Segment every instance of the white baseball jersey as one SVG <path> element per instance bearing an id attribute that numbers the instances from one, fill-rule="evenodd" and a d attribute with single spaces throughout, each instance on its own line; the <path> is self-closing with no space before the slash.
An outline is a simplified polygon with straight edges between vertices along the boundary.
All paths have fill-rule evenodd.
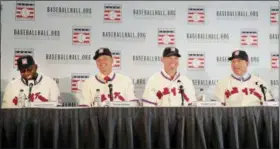
<path id="1" fill-rule="evenodd" d="M 242 77 L 239 77 L 235 75 L 231 75 L 231 76 L 219 81 L 217 85 L 216 86 L 216 95 L 217 97 L 221 102 L 226 104 L 226 106 L 259 106 L 264 101 L 264 97 L 260 87 L 258 86 L 262 83 L 266 88 L 267 86 L 266 95 L 266 100 L 271 100 L 272 96 L 270 92 L 270 88 L 266 85 L 268 84 L 260 78 L 256 76 L 251 75 L 247 73 L 247 74 Z M 257 85 L 256 86 L 256 82 L 258 82 Z"/>
<path id="2" fill-rule="evenodd" d="M 21 77 L 18 78 L 10 82 L 7 86 L 5 90 L 3 99 L 2 104 L 2 108 L 22 108 L 28 101 L 33 102 L 49 102 L 47 101 L 57 102 L 58 105 L 61 105 L 60 94 L 60 92 L 58 86 L 54 80 L 48 77 L 41 74 L 38 74 L 38 78 L 34 81 L 34 85 L 30 93 L 29 99 L 27 99 L 28 97 L 29 93 L 29 89 L 28 82 Z M 26 98 L 26 99 L 22 98 L 20 98 L 20 91 L 23 90 L 23 93 Z"/>
<path id="3" fill-rule="evenodd" d="M 110 100 L 110 94 L 108 85 L 112 83 L 112 89 L 113 101 L 127 101 L 134 100 L 136 99 L 134 93 L 134 86 L 131 79 L 129 77 L 119 73 L 116 73 L 112 72 L 109 76 L 111 79 L 111 81 L 106 83 L 104 80 L 105 75 L 99 74 L 89 78 L 82 83 L 82 89 L 81 93 L 83 97 L 79 99 L 79 105 L 94 106 L 105 106 Z M 96 90 L 99 89 L 100 91 L 100 95 L 101 101 L 100 105 L 94 102 L 94 98 L 96 95 Z"/>
<path id="4" fill-rule="evenodd" d="M 182 101 L 182 97 L 180 93 L 179 86 L 183 84 L 184 90 L 184 95 L 183 93 L 184 102 L 184 106 L 186 106 L 191 102 L 196 101 L 195 90 L 192 81 L 185 76 L 181 76 L 178 72 L 173 79 L 163 70 L 160 72 L 158 72 L 151 76 L 148 81 L 143 94 L 143 106 L 181 106 Z M 178 83 L 178 80 L 182 81 L 180 82 L 182 83 Z"/>

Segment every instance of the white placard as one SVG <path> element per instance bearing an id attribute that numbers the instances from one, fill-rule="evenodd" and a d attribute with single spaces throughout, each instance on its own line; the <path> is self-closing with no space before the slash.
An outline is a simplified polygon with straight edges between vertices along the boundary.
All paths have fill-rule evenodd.
<path id="1" fill-rule="evenodd" d="M 193 103 L 198 107 L 221 107 L 222 106 L 221 102 L 213 101 L 200 101 Z"/>
<path id="2" fill-rule="evenodd" d="M 279 107 L 279 102 L 277 101 L 266 101 L 266 103 L 265 101 L 263 105 L 266 106 Z"/>
<path id="3" fill-rule="evenodd" d="M 111 107 L 138 107 L 138 105 L 137 101 L 111 101 L 113 102 L 108 102 L 108 106 Z"/>
<path id="4" fill-rule="evenodd" d="M 57 102 L 31 102 L 30 104 L 30 108 L 50 108 L 57 107 Z"/>

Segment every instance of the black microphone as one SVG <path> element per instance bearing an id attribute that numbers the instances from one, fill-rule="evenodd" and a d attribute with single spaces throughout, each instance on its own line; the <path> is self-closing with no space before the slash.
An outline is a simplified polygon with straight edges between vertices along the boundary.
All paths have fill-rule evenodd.
<path id="1" fill-rule="evenodd" d="M 183 97 L 184 89 L 182 83 L 180 80 L 177 80 L 178 85 L 179 83 L 179 88 L 181 96 L 181 101 L 182 99 L 181 105 L 184 106 L 184 95 Z"/>
<path id="2" fill-rule="evenodd" d="M 260 87 L 264 97 L 264 101 L 266 101 L 266 95 L 265 91 L 267 88 L 262 84 L 258 85 L 260 84 L 257 82 L 255 84 Z"/>
<path id="3" fill-rule="evenodd" d="M 109 87 L 110 101 L 113 101 L 113 93 L 112 95 L 113 90 L 113 86 L 110 80 L 107 82 L 109 83 L 108 87 Z"/>
<path id="4" fill-rule="evenodd" d="M 34 80 L 28 80 L 29 91 L 28 96 L 29 101 L 31 101 L 31 95 L 32 89 L 34 85 Z"/>

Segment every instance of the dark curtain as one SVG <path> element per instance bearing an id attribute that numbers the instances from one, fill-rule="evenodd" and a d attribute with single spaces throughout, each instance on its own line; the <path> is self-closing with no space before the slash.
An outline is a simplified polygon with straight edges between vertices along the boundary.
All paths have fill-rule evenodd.
<path id="1" fill-rule="evenodd" d="M 255 148 L 279 148 L 279 107 L 258 107 L 236 108 L 208 108 L 191 107 L 187 108 L 90 108 L 68 109 L 0 109 L 0 147 L 3 148 L 122 148 L 188 148 L 192 149 L 213 148 Z"/>

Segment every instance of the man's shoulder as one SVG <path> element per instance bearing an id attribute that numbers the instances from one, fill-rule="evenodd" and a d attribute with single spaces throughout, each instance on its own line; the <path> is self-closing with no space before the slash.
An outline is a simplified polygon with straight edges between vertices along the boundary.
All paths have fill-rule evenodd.
<path id="1" fill-rule="evenodd" d="M 260 77 L 255 75 L 251 75 L 251 77 L 250 81 L 253 81 L 262 83 L 266 83 L 266 81 Z"/>
<path id="2" fill-rule="evenodd" d="M 41 79 L 43 80 L 50 83 L 56 83 L 55 80 L 48 76 L 42 75 L 43 78 Z"/>
<path id="3" fill-rule="evenodd" d="M 223 78 L 219 80 L 218 79 L 217 85 L 221 85 L 226 83 L 233 77 L 230 76 L 228 76 Z"/>
<path id="4" fill-rule="evenodd" d="M 13 84 L 19 85 L 17 84 L 21 83 L 21 77 L 17 77 L 19 78 L 16 78 L 12 80 L 7 84 L 10 85 L 15 85 Z"/>
<path id="5" fill-rule="evenodd" d="M 153 74 L 149 77 L 149 80 L 157 79 L 162 77 L 162 76 L 161 72 L 157 72 Z"/>
<path id="6" fill-rule="evenodd" d="M 180 74 L 180 76 L 178 80 L 180 79 L 185 82 L 192 82 L 192 78 L 191 80 L 188 76 Z"/>

